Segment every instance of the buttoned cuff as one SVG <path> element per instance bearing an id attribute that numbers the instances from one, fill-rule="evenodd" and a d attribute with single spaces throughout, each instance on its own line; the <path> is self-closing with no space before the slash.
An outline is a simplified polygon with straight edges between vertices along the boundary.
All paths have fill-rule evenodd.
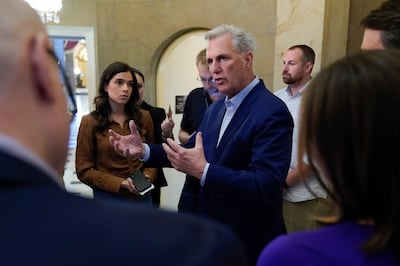
<path id="1" fill-rule="evenodd" d="M 200 180 L 200 185 L 203 186 L 204 186 L 205 181 L 208 171 L 210 165 L 211 164 L 207 162 L 203 170 L 203 173 Z"/>
<path id="2" fill-rule="evenodd" d="M 145 162 L 147 162 L 150 156 L 150 149 L 149 145 L 144 143 L 145 150 L 145 154 L 143 158 L 141 157 L 139 157 L 139 160 Z"/>

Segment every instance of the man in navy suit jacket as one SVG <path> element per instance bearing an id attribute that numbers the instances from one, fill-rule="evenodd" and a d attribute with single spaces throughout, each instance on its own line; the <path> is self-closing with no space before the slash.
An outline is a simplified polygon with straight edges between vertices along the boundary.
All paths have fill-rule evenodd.
<path id="1" fill-rule="evenodd" d="M 127 156 L 137 156 L 151 165 L 171 165 L 178 170 L 200 179 L 197 213 L 213 218 L 227 225 L 238 233 L 247 251 L 250 264 L 254 265 L 260 252 L 267 243 L 280 234 L 285 233 L 282 215 L 282 188 L 288 171 L 291 153 L 293 121 L 285 104 L 268 90 L 260 79 L 254 74 L 253 61 L 255 46 L 255 39 L 250 33 L 231 25 L 221 25 L 208 32 L 205 37 L 208 41 L 207 56 L 209 67 L 218 88 L 226 97 L 215 102 L 206 112 L 198 132 L 182 147 L 169 138 L 163 145 L 143 145 L 133 122 L 130 122 L 132 135 L 121 136 L 110 130 L 110 140 L 115 148 Z"/>
<path id="2" fill-rule="evenodd" d="M 56 59 L 44 27 L 37 14 L 24 0 L 3 0 L 0 12 L 0 35 L 2 40 L 0 44 L 0 207 L 1 214 L 0 239 L 0 259 L 2 265 L 180 265 L 245 265 L 245 257 L 239 241 L 232 232 L 214 222 L 189 216 L 166 212 L 135 204 L 93 201 L 63 191 L 61 178 L 67 157 L 69 124 L 71 118 L 68 114 L 65 95 L 59 77 Z M 71 88 L 65 83 L 68 92 L 72 92 Z"/>

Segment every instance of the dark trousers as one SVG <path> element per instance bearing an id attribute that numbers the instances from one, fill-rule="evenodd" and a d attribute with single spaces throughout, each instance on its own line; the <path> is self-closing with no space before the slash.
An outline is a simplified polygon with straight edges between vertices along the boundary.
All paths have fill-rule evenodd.
<path id="1" fill-rule="evenodd" d="M 147 193 L 141 197 L 137 199 L 131 199 L 122 197 L 119 195 L 112 193 L 96 189 L 93 189 L 93 198 L 96 200 L 100 199 L 101 200 L 106 200 L 121 201 L 126 203 L 128 201 L 132 201 L 148 205 L 152 206 L 151 205 L 151 193 Z"/>
<path id="2" fill-rule="evenodd" d="M 161 189 L 162 188 L 156 185 L 154 185 L 154 189 L 151 190 L 151 195 L 153 207 L 155 207 L 159 208 L 160 204 Z"/>
<path id="3" fill-rule="evenodd" d="M 192 176 L 186 176 L 185 182 L 182 191 L 179 201 L 178 206 L 178 211 L 181 212 L 185 212 L 196 213 L 197 211 L 197 207 L 198 197 L 200 186 L 200 180 Z"/>

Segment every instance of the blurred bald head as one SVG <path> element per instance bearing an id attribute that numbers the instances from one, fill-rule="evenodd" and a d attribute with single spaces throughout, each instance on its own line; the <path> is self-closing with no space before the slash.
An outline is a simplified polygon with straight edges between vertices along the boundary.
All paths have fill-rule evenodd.
<path id="1" fill-rule="evenodd" d="M 37 13 L 25 1 L 19 0 L 0 0 L 1 5 L 0 14 L 0 34 L 1 38 L 0 49 L 0 66 L 2 70 L 0 73 L 0 80 L 4 80 L 13 71 L 14 67 L 24 55 L 22 54 L 24 46 L 29 45 L 29 40 L 33 35 L 39 31 L 46 31 L 40 20 Z"/>
<path id="2" fill-rule="evenodd" d="M 66 111 L 66 101 L 59 77 L 56 60 L 51 56 L 52 45 L 47 35 L 46 30 L 37 13 L 24 0 L 0 0 L 0 70 L 0 134 L 8 135 L 16 140 L 39 156 L 53 168 L 61 174 L 64 168 L 67 153 L 69 129 L 69 118 Z"/>

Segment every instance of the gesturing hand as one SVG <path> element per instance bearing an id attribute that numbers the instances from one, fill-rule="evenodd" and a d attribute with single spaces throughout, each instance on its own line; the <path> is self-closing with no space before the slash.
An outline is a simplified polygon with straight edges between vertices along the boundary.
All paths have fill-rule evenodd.
<path id="1" fill-rule="evenodd" d="M 109 141 L 116 151 L 122 154 L 126 157 L 133 157 L 137 158 L 139 157 L 143 158 L 145 154 L 145 149 L 139 133 L 133 120 L 129 120 L 129 126 L 131 134 L 123 136 L 111 129 L 109 129 Z"/>
<path id="2" fill-rule="evenodd" d="M 175 142 L 171 139 L 167 139 L 167 144 L 163 142 L 162 146 L 167 154 L 167 156 L 173 167 L 177 170 L 200 179 L 202 175 L 205 166 L 207 162 L 204 155 L 204 152 L 201 132 L 198 132 L 196 136 L 196 142 L 195 147 L 189 149 L 183 147 Z"/>
<path id="3" fill-rule="evenodd" d="M 172 117 L 167 116 L 165 120 L 162 122 L 161 127 L 163 133 L 165 137 L 172 137 L 173 133 L 173 129 L 175 125 L 173 120 Z"/>

